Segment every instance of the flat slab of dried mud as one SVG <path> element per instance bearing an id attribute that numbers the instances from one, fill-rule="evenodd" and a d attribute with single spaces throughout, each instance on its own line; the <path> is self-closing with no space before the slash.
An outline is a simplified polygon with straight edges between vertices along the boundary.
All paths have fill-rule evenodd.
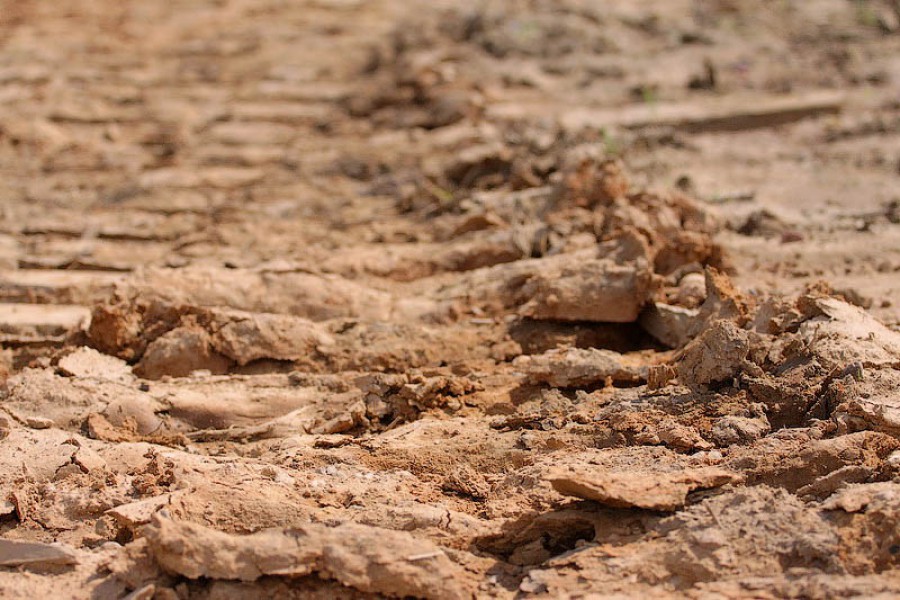
<path id="1" fill-rule="evenodd" d="M 27 0 L 0 6 L 0 596 L 106 599 L 280 598 L 891 597 L 900 594 L 900 298 L 897 293 L 900 267 L 900 7 L 892 0 L 788 2 L 677 1 L 421 3 L 380 0 L 77 2 L 64 6 Z"/>

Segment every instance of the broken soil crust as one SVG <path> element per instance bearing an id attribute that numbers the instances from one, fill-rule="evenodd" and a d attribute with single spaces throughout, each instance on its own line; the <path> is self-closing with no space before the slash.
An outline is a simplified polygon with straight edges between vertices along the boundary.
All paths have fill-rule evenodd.
<path id="1" fill-rule="evenodd" d="M 892 596 L 900 594 L 900 342 L 892 297 L 875 297 L 900 264 L 890 245 L 897 240 L 897 211 L 886 196 L 897 166 L 880 145 L 897 138 L 897 106 L 889 102 L 900 14 L 891 2 L 724 6 L 557 3 L 530 7 L 503 0 L 470 9 L 434 4 L 411 16 L 403 3 L 322 0 L 287 3 L 239 0 L 178 6 L 101 2 L 59 13 L 25 1 L 0 14 L 0 100 L 11 112 L 0 120 L 0 156 L 13 167 L 0 184 L 9 200 L 0 213 L 0 596 L 102 599 L 246 598 L 760 597 Z M 759 194 L 716 187 L 750 184 Z M 827 248 L 846 243 L 837 259 Z"/>

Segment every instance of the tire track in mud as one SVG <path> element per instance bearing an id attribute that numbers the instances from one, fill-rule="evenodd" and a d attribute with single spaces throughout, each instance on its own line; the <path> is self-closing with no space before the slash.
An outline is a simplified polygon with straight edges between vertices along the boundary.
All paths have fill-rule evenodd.
<path id="1" fill-rule="evenodd" d="M 734 258 L 727 250 L 728 215 L 682 190 L 659 190 L 628 172 L 606 131 L 556 123 L 529 112 L 538 91 L 558 106 L 592 77 L 607 77 L 599 62 L 625 40 L 658 54 L 666 36 L 651 22 L 570 4 L 533 13 L 500 1 L 481 11 L 444 13 L 433 7 L 411 21 L 394 2 L 232 2 L 78 5 L 63 13 L 34 5 L 3 28 L 2 101 L 15 109 L 0 125 L 3 189 L 0 290 L 4 376 L 0 411 L 1 590 L 12 597 L 54 592 L 74 597 L 459 597 L 602 594 L 704 596 L 896 593 L 900 405 L 897 401 L 900 336 L 860 308 L 860 298 L 820 283 L 788 296 L 734 286 Z M 631 140 L 661 153 L 684 140 L 677 128 Z M 580 53 L 563 41 L 570 38 L 592 43 Z M 43 54 L 27 53 L 44 37 Z"/>

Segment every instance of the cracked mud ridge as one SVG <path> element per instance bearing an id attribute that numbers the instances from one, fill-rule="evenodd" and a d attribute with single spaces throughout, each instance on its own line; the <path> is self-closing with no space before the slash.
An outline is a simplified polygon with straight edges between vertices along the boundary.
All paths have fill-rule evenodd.
<path id="1" fill-rule="evenodd" d="M 258 598 L 887 598 L 900 596 L 900 14 L 896 0 L 760 0 L 404 2 L 397 0 L 175 0 L 168 2 L 0 0 L 0 597 L 151 600 Z"/>

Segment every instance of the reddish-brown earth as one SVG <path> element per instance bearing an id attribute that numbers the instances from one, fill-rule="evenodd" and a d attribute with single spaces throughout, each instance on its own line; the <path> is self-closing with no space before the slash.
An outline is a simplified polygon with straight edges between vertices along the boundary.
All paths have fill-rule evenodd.
<path id="1" fill-rule="evenodd" d="M 277 598 L 893 597 L 900 594 L 900 6 L 892 0 L 760 0 L 403 2 L 396 0 L 181 0 L 166 2 L 0 0 L 0 594 L 5 598 Z"/>

